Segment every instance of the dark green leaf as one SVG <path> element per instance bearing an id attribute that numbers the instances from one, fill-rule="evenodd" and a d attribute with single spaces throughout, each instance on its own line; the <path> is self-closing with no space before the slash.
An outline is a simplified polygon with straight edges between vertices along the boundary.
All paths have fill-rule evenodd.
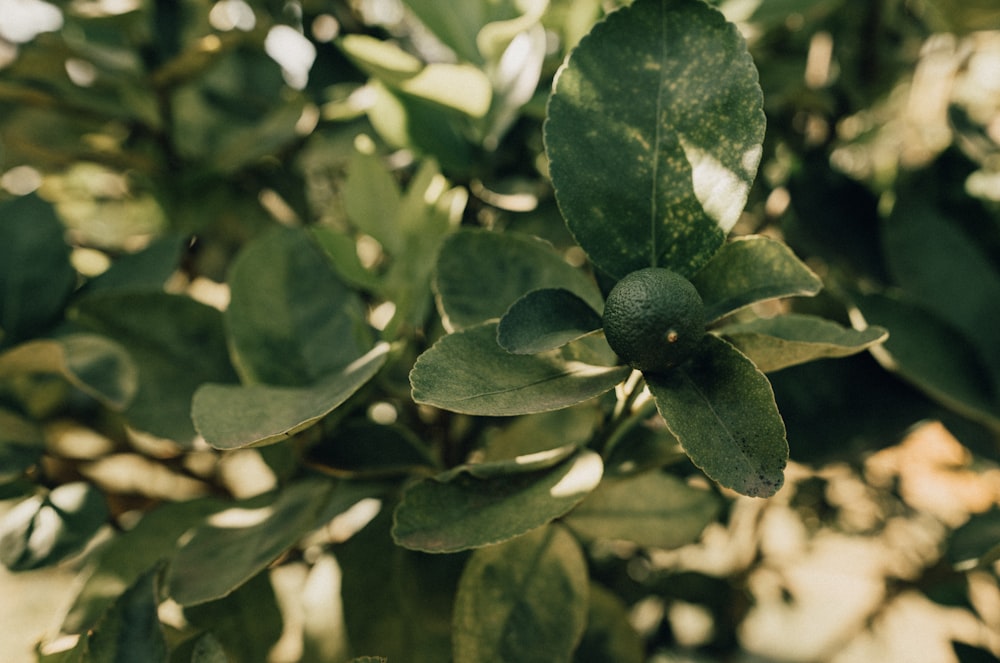
<path id="1" fill-rule="evenodd" d="M 138 578 L 113 605 L 99 623 L 94 631 L 86 636 L 89 647 L 89 655 L 86 660 L 92 663 L 117 663 L 125 661 L 140 661 L 152 663 L 164 663 L 168 657 L 167 645 L 158 616 L 159 596 L 157 578 L 161 569 L 155 567 Z"/>
<path id="2" fill-rule="evenodd" d="M 760 159 L 765 122 L 757 73 L 740 33 L 716 10 L 697 0 L 641 0 L 610 14 L 579 43 L 556 80 L 545 126 L 545 142 L 556 196 L 568 226 L 588 256 L 603 271 L 616 278 L 647 266 L 667 267 L 690 278 L 716 252 L 742 211 Z"/>
<path id="3" fill-rule="evenodd" d="M 714 257 L 691 279 L 702 298 L 705 308 L 706 321 L 712 322 L 749 304 L 774 298 L 817 294 L 822 289 L 822 282 L 786 245 L 778 241 L 763 237 L 752 236 L 739 238 L 724 245 Z"/>
<path id="4" fill-rule="evenodd" d="M 554 410 L 579 403 L 604 393 L 626 378 L 630 371 L 629 367 L 596 365 L 574 356 L 574 345 L 536 355 L 512 355 L 501 348 L 496 341 L 497 322 L 490 322 L 445 336 L 418 358 L 410 376 L 414 401 L 457 412 L 494 416 L 506 416 Z"/>
<path id="5" fill-rule="evenodd" d="M 98 489 L 84 482 L 73 482 L 60 485 L 44 496 L 34 496 L 23 501 L 7 512 L 0 523 L 0 562 L 15 572 L 53 564 L 81 550 L 107 521 L 108 511 L 104 497 Z"/>
<path id="6" fill-rule="evenodd" d="M 603 298 L 596 285 L 582 271 L 571 266 L 544 241 L 529 236 L 473 230 L 466 230 L 452 235 L 444 242 L 438 259 L 434 284 L 442 314 L 453 329 L 460 329 L 502 316 L 517 299 L 531 291 L 543 288 L 563 288 L 577 295 L 598 312 L 603 311 Z"/>
<path id="7" fill-rule="evenodd" d="M 961 570 L 968 570 L 972 568 L 986 568 L 1000 558 L 1000 509 L 995 508 L 986 513 L 972 515 L 969 521 L 954 531 L 948 543 L 947 558 L 952 565 Z"/>
<path id="8" fill-rule="evenodd" d="M 228 657 L 241 663 L 269 663 L 268 654 L 282 634 L 283 619 L 268 572 L 262 571 L 230 594 L 215 601 L 185 608 L 185 617 L 191 624 L 212 634 L 222 646 Z"/>
<path id="9" fill-rule="evenodd" d="M 789 314 L 767 319 L 758 319 L 744 323 L 726 325 L 716 331 L 752 360 L 761 371 L 769 372 L 818 359 L 848 356 L 865 350 L 885 340 L 889 334 L 882 327 L 868 327 L 863 330 L 854 330 L 815 316 L 800 314 Z"/>
<path id="10" fill-rule="evenodd" d="M 310 449 L 309 460 L 337 474 L 342 473 L 354 476 L 380 476 L 398 474 L 407 474 L 422 468 L 434 468 L 436 464 L 425 445 L 411 429 L 397 425 L 380 425 L 366 420 L 349 422 L 339 426 L 332 437 L 324 440 Z"/>
<path id="11" fill-rule="evenodd" d="M 78 303 L 78 322 L 84 327 L 106 335 L 126 348 L 139 370 L 139 388 L 126 413 L 129 423 L 137 429 L 186 445 L 191 444 L 196 435 L 190 416 L 192 395 L 201 384 L 207 382 L 236 382 L 236 376 L 229 362 L 221 313 L 215 309 L 184 296 L 155 292 L 144 293 L 110 291 L 92 293 Z"/>
<path id="12" fill-rule="evenodd" d="M 219 499 L 200 499 L 186 502 L 167 503 L 148 513 L 131 529 L 117 536 L 95 553 L 95 559 L 84 574 L 84 584 L 77 594 L 62 625 L 62 630 L 67 633 L 78 633 L 93 628 L 99 617 L 112 602 L 144 573 L 155 566 L 157 562 L 167 559 L 174 554 L 177 540 L 183 533 L 201 522 L 210 514 L 223 510 L 228 505 Z"/>
<path id="13" fill-rule="evenodd" d="M 190 659 L 191 663 L 228 663 L 229 660 L 223 647 L 217 638 L 210 633 L 206 633 L 198 638 L 193 645 Z"/>
<path id="14" fill-rule="evenodd" d="M 57 320 L 76 281 L 76 273 L 69 261 L 69 249 L 63 239 L 64 229 L 50 204 L 33 194 L 11 200 L 0 205 L 0 342 L 4 347 L 35 336 Z"/>
<path id="15" fill-rule="evenodd" d="M 579 545 L 563 528 L 554 525 L 539 529 L 502 544 L 477 550 L 471 557 L 461 578 L 456 597 L 453 641 L 455 661 L 490 661 L 498 663 L 548 663 L 569 662 L 585 628 L 587 611 L 588 577 L 585 559 Z"/>
<path id="16" fill-rule="evenodd" d="M 320 515 L 327 520 L 368 495 L 366 486 L 358 490 L 324 481 L 309 480 L 292 484 L 276 494 L 265 495 L 217 513 L 185 539 L 175 557 L 168 574 L 169 593 L 177 602 L 185 606 L 208 602 L 226 596 L 256 575 L 292 546 L 307 532 L 320 525 L 317 521 Z"/>
<path id="17" fill-rule="evenodd" d="M 155 240 L 139 252 L 124 255 L 116 260 L 109 269 L 87 283 L 84 289 L 87 292 L 102 290 L 154 291 L 163 289 L 165 283 L 178 267 L 184 249 L 188 242 L 187 238 L 172 236 L 167 236 Z"/>
<path id="18" fill-rule="evenodd" d="M 488 428 L 482 437 L 482 447 L 475 453 L 476 461 L 482 463 L 509 459 L 566 446 L 581 446 L 590 440 L 601 423 L 603 415 L 595 400 L 576 406 L 559 410 L 516 417 L 497 421 L 495 427 Z"/>
<path id="19" fill-rule="evenodd" d="M 353 651 L 383 656 L 389 660 L 410 663 L 438 663 L 451 660 L 452 611 L 457 582 L 468 555 L 431 555 L 401 548 L 389 536 L 391 509 L 384 510 L 359 533 L 333 550 L 343 571 L 342 594 L 345 622 Z"/>
<path id="20" fill-rule="evenodd" d="M 570 291 L 560 288 L 547 288 L 529 292 L 513 303 L 499 322 L 497 340 L 501 347 L 514 354 L 533 354 L 558 348 L 602 327 L 602 317 L 585 301 Z"/>
<path id="21" fill-rule="evenodd" d="M 755 497 L 771 497 L 782 485 L 789 452 L 784 425 L 776 407 L 772 390 L 767 378 L 743 355 L 726 342 L 711 335 L 706 335 L 694 358 L 673 371 L 658 376 L 646 375 L 646 381 L 662 416 L 693 462 L 715 481 L 742 494 Z"/>
<path id="22" fill-rule="evenodd" d="M 231 300 L 225 316 L 229 338 L 237 369 L 245 382 L 297 387 L 311 384 L 333 372 L 341 370 L 371 348 L 371 335 L 365 324 L 363 306 L 358 296 L 339 279 L 327 260 L 305 231 L 298 229 L 276 228 L 246 246 L 231 267 L 228 280 L 231 288 Z"/>
<path id="23" fill-rule="evenodd" d="M 216 384 L 203 384 L 194 394 L 191 413 L 196 428 L 209 444 L 220 449 L 231 449 L 272 444 L 282 441 L 314 424 L 342 404 L 375 375 L 385 362 L 389 345 L 381 342 L 367 354 L 351 364 L 307 387 L 286 387 L 255 384 L 247 386 Z"/>
<path id="24" fill-rule="evenodd" d="M 996 429 L 1000 429 L 1000 409 L 995 383 L 987 372 L 984 361 L 968 339 L 952 326 L 932 313 L 899 295 L 890 293 L 854 297 L 854 301 L 868 324 L 882 326 L 889 330 L 890 335 L 884 344 L 873 350 L 873 354 L 884 367 L 895 372 L 946 406 Z"/>
<path id="25" fill-rule="evenodd" d="M 646 659 L 643 640 L 629 621 L 628 607 L 619 596 L 600 585 L 591 582 L 589 588 L 587 628 L 573 658 L 573 663 L 643 663 Z"/>
<path id="26" fill-rule="evenodd" d="M 617 539 L 630 541 L 642 546 L 673 548 L 695 541 L 705 527 L 714 520 L 721 506 L 720 500 L 713 492 L 691 486 L 676 477 L 654 471 L 634 476 L 605 480 L 570 513 L 565 522 L 572 530 L 589 539 Z"/>
<path id="27" fill-rule="evenodd" d="M 603 469 L 600 457 L 592 451 L 582 451 L 555 466 L 534 470 L 501 474 L 490 471 L 487 478 L 480 478 L 486 467 L 464 466 L 434 478 L 425 479 L 408 487 L 395 513 L 393 535 L 397 543 L 408 548 L 430 552 L 451 552 L 493 544 L 513 538 L 563 515 L 583 499 L 600 481 Z M 553 457 L 548 451 L 524 458 L 526 464 L 546 461 Z"/>
<path id="28" fill-rule="evenodd" d="M 113 409 L 123 410 L 133 398 L 138 388 L 138 375 L 136 367 L 128 353 L 118 344 L 102 336 L 91 334 L 72 334 L 52 339 L 28 341 L 12 348 L 0 355 L 0 379 L 26 373 L 52 373 L 60 375 L 79 389 Z"/>

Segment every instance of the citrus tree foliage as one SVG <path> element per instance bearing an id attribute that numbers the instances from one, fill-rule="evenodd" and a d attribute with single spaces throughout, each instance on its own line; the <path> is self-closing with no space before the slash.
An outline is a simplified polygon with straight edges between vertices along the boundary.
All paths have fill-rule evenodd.
<path id="1" fill-rule="evenodd" d="M 797 53 L 791 17 L 701 0 L 401 2 L 397 4 L 308 0 L 291 3 L 195 0 L 183 3 L 29 3 L 36 15 L 18 28 L 0 26 L 0 235 L 0 497 L 10 504 L 0 519 L 0 561 L 15 574 L 70 567 L 79 575 L 59 632 L 36 648 L 38 661 L 265 661 L 290 640 L 300 661 L 640 661 L 678 646 L 667 628 L 638 630 L 638 607 L 645 595 L 665 591 L 632 572 L 650 557 L 695 543 L 745 499 L 780 496 L 789 461 L 846 460 L 925 418 L 959 422 L 989 459 L 1000 433 L 1000 362 L 994 339 L 1000 289 L 997 195 L 989 193 L 999 151 L 980 98 L 959 98 L 951 106 L 957 139 L 886 170 L 878 131 L 834 139 L 808 133 L 839 120 L 822 94 L 836 84 L 781 68 Z M 618 281 L 647 268 L 667 268 L 700 303 L 694 343 L 655 371 L 617 356 L 604 336 L 605 300 Z M 995 571 L 997 512 L 985 510 L 958 529 L 943 560 L 952 579 Z M 899 70 L 857 84 L 845 63 L 845 108 L 882 113 Z M 868 34 L 822 2 L 804 2 L 795 15 L 821 33 Z M 924 30 L 972 30 L 993 16 L 985 10 L 927 15 Z M 719 609 L 716 650 L 735 647 L 738 612 Z"/>

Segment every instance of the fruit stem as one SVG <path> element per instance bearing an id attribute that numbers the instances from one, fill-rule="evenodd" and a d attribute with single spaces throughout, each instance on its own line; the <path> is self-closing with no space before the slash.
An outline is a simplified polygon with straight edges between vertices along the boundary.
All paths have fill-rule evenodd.
<path id="1" fill-rule="evenodd" d="M 633 428 L 656 412 L 656 404 L 652 398 L 648 398 L 635 408 L 635 403 L 645 389 L 645 383 L 639 371 L 633 371 L 630 377 L 623 385 L 623 395 L 619 398 L 602 443 L 600 451 L 604 459 L 609 458 L 612 452 L 617 445 Z"/>

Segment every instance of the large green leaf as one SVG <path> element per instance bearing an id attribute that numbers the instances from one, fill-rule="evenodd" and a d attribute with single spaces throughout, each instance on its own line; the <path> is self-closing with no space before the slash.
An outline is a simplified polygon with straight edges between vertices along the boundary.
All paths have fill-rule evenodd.
<path id="1" fill-rule="evenodd" d="M 631 541 L 639 545 L 666 548 L 674 548 L 694 541 L 717 514 L 721 506 L 720 500 L 713 492 L 691 486 L 676 477 L 654 471 L 633 476 L 604 480 L 566 519 L 566 524 L 581 535 L 591 539 L 617 539 Z"/>
<path id="2" fill-rule="evenodd" d="M 309 385 L 331 373 L 342 369 L 371 348 L 371 335 L 364 322 L 364 311 L 359 297 L 340 280 L 321 251 L 311 240 L 307 232 L 300 229 L 276 228 L 247 245 L 234 262 L 229 273 L 231 300 L 225 315 L 230 344 L 236 367 L 245 382 L 287 386 Z"/>
<path id="3" fill-rule="evenodd" d="M 760 159 L 765 121 L 757 72 L 738 31 L 717 10 L 698 0 L 638 0 L 597 24 L 571 54 L 554 85 L 545 126 L 545 141 L 556 197 L 571 232 L 597 267 L 616 278 L 646 266 L 666 267 L 690 277 L 716 252 L 742 211 Z"/>
<path id="4" fill-rule="evenodd" d="M 582 299 L 569 291 L 561 288 L 546 288 L 529 292 L 516 301 L 499 321 L 497 340 L 500 346 L 513 354 L 533 354 L 557 348 L 601 328 L 602 324 L 601 316 Z"/>
<path id="5" fill-rule="evenodd" d="M 395 513 L 393 535 L 397 543 L 408 548 L 430 552 L 451 552 L 493 544 L 513 538 L 563 515 L 583 499 L 600 481 L 603 469 L 599 455 L 590 451 L 582 451 L 553 466 L 548 466 L 547 461 L 559 457 L 556 450 L 521 458 L 520 469 L 517 460 L 491 464 L 463 466 L 445 474 L 423 480 L 408 487 Z"/>
<path id="6" fill-rule="evenodd" d="M 783 422 L 777 409 L 770 383 L 751 361 L 726 342 L 712 335 L 706 335 L 695 357 L 677 369 L 660 375 L 645 375 L 647 384 L 665 421 L 693 462 L 715 481 L 742 494 L 755 497 L 771 497 L 782 485 L 789 451 Z"/>
<path id="7" fill-rule="evenodd" d="M 1000 404 L 997 392 L 998 386 L 977 349 L 960 331 L 931 312 L 898 293 L 886 293 L 857 296 L 853 299 L 867 323 L 882 326 L 890 330 L 890 337 L 872 353 L 882 365 L 915 385 L 933 398 L 965 415 L 1000 431 Z"/>
<path id="8" fill-rule="evenodd" d="M 410 375 L 414 401 L 457 412 L 494 416 L 508 416 L 560 409 L 589 399 L 608 391 L 628 376 L 630 368 L 622 366 L 596 365 L 590 362 L 596 357 L 578 354 L 587 338 L 559 349 L 536 355 L 512 355 L 499 346 L 496 339 L 497 322 L 489 322 L 445 336 L 418 358 Z"/>
<path id="9" fill-rule="evenodd" d="M 294 387 L 255 384 L 246 386 L 208 383 L 198 388 L 193 397 L 191 416 L 198 431 L 210 445 L 219 449 L 231 449 L 272 444 L 286 439 L 312 425 L 338 407 L 373 377 L 385 363 L 389 347 L 387 343 L 380 343 L 365 355 L 345 367 L 326 376 L 310 386 Z"/>
<path id="10" fill-rule="evenodd" d="M 48 326 L 57 320 L 76 281 L 76 273 L 69 261 L 69 249 L 63 239 L 65 230 L 56 216 L 52 206 L 34 194 L 11 200 L 0 205 L 0 343 L 7 345 L 38 335 Z"/>
<path id="11" fill-rule="evenodd" d="M 787 245 L 775 240 L 758 236 L 750 236 L 736 239 L 724 245 L 714 257 L 691 279 L 705 304 L 706 321 L 712 322 L 740 308 L 756 302 L 774 298 L 817 294 L 822 289 L 822 282 L 807 266 L 798 259 Z"/>
<path id="12" fill-rule="evenodd" d="M 543 288 L 563 288 L 577 295 L 598 312 L 603 311 L 603 298 L 595 283 L 580 270 L 571 266 L 544 241 L 528 236 L 511 233 L 499 233 L 476 230 L 466 230 L 450 236 L 443 244 L 438 258 L 434 285 L 442 314 L 453 330 L 467 327 L 495 318 L 500 318 L 517 299 L 531 291 Z"/>
<path id="13" fill-rule="evenodd" d="M 588 577 L 585 559 L 579 545 L 563 528 L 554 525 L 539 529 L 500 545 L 480 549 L 473 553 L 461 577 L 456 598 L 453 640 L 455 661 L 489 661 L 497 663 L 568 663 L 583 634 L 587 617 Z"/>
<path id="14" fill-rule="evenodd" d="M 816 316 L 801 314 L 788 314 L 765 319 L 760 319 L 724 326 L 716 331 L 750 358 L 761 371 L 770 372 L 817 359 L 849 356 L 865 350 L 885 340 L 889 333 L 882 327 L 867 327 L 863 331 L 846 328 L 834 322 Z"/>
<path id="15" fill-rule="evenodd" d="M 93 293 L 79 301 L 76 319 L 83 327 L 106 335 L 127 349 L 139 371 L 138 391 L 126 411 L 128 422 L 137 429 L 187 445 L 197 436 L 190 417 L 192 395 L 201 384 L 207 382 L 235 382 L 237 378 L 229 362 L 221 312 L 188 297 L 158 292 L 133 292 L 112 290 Z"/>

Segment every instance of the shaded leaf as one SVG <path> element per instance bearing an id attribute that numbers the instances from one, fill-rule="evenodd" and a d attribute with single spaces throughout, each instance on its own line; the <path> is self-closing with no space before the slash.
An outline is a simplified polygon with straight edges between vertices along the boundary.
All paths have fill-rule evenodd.
<path id="1" fill-rule="evenodd" d="M 139 378 L 136 366 L 127 352 L 118 344 L 102 336 L 93 334 L 72 334 L 51 339 L 29 341 L 16 346 L 0 354 L 0 379 L 12 377 L 20 373 L 52 373 L 60 375 L 71 384 L 111 408 L 118 410 L 124 410 L 137 391 Z"/>
<path id="2" fill-rule="evenodd" d="M 557 348 L 601 328 L 602 324 L 601 316 L 581 298 L 569 291 L 561 288 L 547 288 L 529 292 L 514 302 L 498 323 L 497 342 L 503 349 L 515 354 L 533 354 Z"/>
<path id="3" fill-rule="evenodd" d="M 619 596 L 600 585 L 591 582 L 589 588 L 589 597 L 586 630 L 573 658 L 573 663 L 642 663 L 646 660 L 644 642 L 630 622 L 628 608 Z"/>
<path id="4" fill-rule="evenodd" d="M 594 539 L 615 539 L 631 541 L 641 546 L 673 548 L 695 541 L 703 530 L 718 514 L 721 504 L 717 496 L 710 491 L 692 486 L 673 476 L 654 471 L 624 478 L 606 479 L 569 514 L 564 522 L 583 537 Z"/>
<path id="5" fill-rule="evenodd" d="M 596 400 L 573 407 L 547 412 L 521 416 L 498 421 L 495 427 L 488 428 L 482 435 L 482 447 L 475 452 L 476 461 L 482 463 L 512 459 L 522 456 L 566 446 L 582 446 L 590 439 L 602 422 L 603 414 Z"/>
<path id="6" fill-rule="evenodd" d="M 69 262 L 69 249 L 63 238 L 65 229 L 58 219 L 52 206 L 34 194 L 0 203 L 0 348 L 40 334 L 47 327 L 58 320 L 76 281 L 76 273 Z"/>
<path id="7" fill-rule="evenodd" d="M 344 207 L 349 219 L 358 229 L 374 238 L 390 253 L 395 253 L 403 247 L 398 225 L 398 218 L 401 202 L 401 192 L 398 184 L 383 162 L 382 158 L 372 152 L 355 149 L 347 168 L 347 176 L 343 186 Z"/>
<path id="8" fill-rule="evenodd" d="M 110 291 L 91 293 L 77 304 L 77 320 L 83 327 L 100 333 L 116 341 L 127 349 L 139 371 L 138 391 L 126 411 L 128 422 L 137 429 L 186 445 L 191 444 L 196 435 L 190 414 L 192 394 L 203 382 L 233 382 L 237 379 L 229 362 L 223 327 L 222 314 L 217 310 L 187 297 L 158 292 L 144 293 Z"/>
<path id="9" fill-rule="evenodd" d="M 938 401 L 961 413 L 996 429 L 1000 429 L 1000 410 L 996 385 L 987 371 L 980 355 L 964 335 L 929 311 L 896 294 L 889 293 L 853 297 L 867 324 L 883 326 L 889 330 L 891 336 L 880 346 L 873 349 L 873 356 L 886 368 L 896 373 Z"/>
<path id="10" fill-rule="evenodd" d="M 719 12 L 698 0 L 641 0 L 610 14 L 580 41 L 556 80 L 545 125 L 545 141 L 556 197 L 570 230 L 594 264 L 616 279 L 644 267 L 667 267 L 689 278 L 718 250 L 743 208 L 760 159 L 765 124 L 757 73 L 740 33 Z"/>
<path id="11" fill-rule="evenodd" d="M 231 290 L 231 300 L 225 315 L 227 330 L 236 368 L 244 382 L 286 386 L 307 386 L 334 371 L 339 371 L 365 353 L 371 346 L 371 334 L 364 323 L 364 310 L 359 297 L 340 280 L 323 254 L 304 230 L 281 227 L 266 233 L 246 246 L 231 266 L 228 279 Z"/>
<path id="12" fill-rule="evenodd" d="M 603 469 L 599 455 L 590 451 L 581 451 L 559 464 L 530 471 L 499 473 L 489 472 L 487 478 L 480 478 L 484 467 L 464 466 L 439 476 L 422 480 L 408 487 L 394 514 L 393 538 L 398 544 L 408 548 L 430 552 L 452 552 L 496 543 L 510 539 L 540 526 L 566 513 L 584 498 L 600 481 Z M 557 457 L 543 453 L 545 459 Z M 528 457 L 537 461 L 538 454 Z"/>
<path id="13" fill-rule="evenodd" d="M 677 369 L 661 375 L 645 375 L 647 384 L 665 421 L 693 462 L 715 481 L 742 494 L 755 497 L 771 497 L 782 485 L 789 452 L 784 425 L 776 407 L 772 390 L 767 378 L 743 355 L 729 344 L 711 335 L 706 335 L 695 357 Z"/>
<path id="14" fill-rule="evenodd" d="M 85 292 L 100 290 L 116 290 L 149 291 L 162 290 L 166 282 L 178 267 L 184 250 L 188 242 L 188 238 L 173 236 L 166 236 L 155 239 L 141 251 L 124 255 L 116 259 L 107 270 L 88 282 L 84 287 Z"/>
<path id="15" fill-rule="evenodd" d="M 630 371 L 629 367 L 596 365 L 574 355 L 574 345 L 536 355 L 512 355 L 501 348 L 496 341 L 497 322 L 490 322 L 445 336 L 418 358 L 410 375 L 414 401 L 457 412 L 494 416 L 517 415 L 558 409 L 579 403 L 604 393 L 626 378 Z"/>
<path id="16" fill-rule="evenodd" d="M 28 470 L 39 462 L 45 449 L 44 437 L 41 429 L 34 423 L 4 408 L 0 408 L 0 487 L 16 482 L 23 477 Z M 0 499 L 9 497 L 0 490 Z"/>
<path id="17" fill-rule="evenodd" d="M 194 626 L 207 631 L 213 635 L 229 658 L 240 663 L 268 663 L 270 651 L 281 636 L 284 620 L 268 574 L 265 569 L 227 596 L 211 602 L 186 607 L 184 611 L 185 618 Z"/>
<path id="18" fill-rule="evenodd" d="M 462 575 L 456 597 L 453 641 L 455 661 L 493 661 L 497 663 L 546 663 L 569 662 L 585 628 L 587 611 L 588 577 L 585 559 L 579 545 L 563 528 L 554 525 L 538 529 L 505 543 L 480 549 L 473 553 Z"/>
<path id="19" fill-rule="evenodd" d="M 355 476 L 377 476 L 407 474 L 427 468 L 434 468 L 437 464 L 424 444 L 413 431 L 403 426 L 395 425 L 381 425 L 366 420 L 348 422 L 338 427 L 332 437 L 325 439 L 310 449 L 308 459 L 312 463 L 319 464 L 323 470 Z"/>
<path id="20" fill-rule="evenodd" d="M 102 494 L 98 489 L 84 482 L 73 482 L 60 485 L 44 496 L 39 495 L 26 499 L 5 513 L 0 523 L 0 561 L 11 570 L 22 571 L 53 564 L 81 550 L 108 520 L 108 509 Z"/>
<path id="21" fill-rule="evenodd" d="M 442 246 L 437 262 L 434 284 L 442 314 L 452 329 L 460 329 L 502 316 L 515 301 L 530 291 L 545 288 L 561 288 L 576 294 L 598 312 L 603 311 L 603 297 L 594 283 L 582 271 L 571 266 L 545 242 L 533 237 L 511 233 L 499 233 L 477 230 L 465 230 L 450 236 Z"/>
<path id="22" fill-rule="evenodd" d="M 141 575 L 121 596 L 112 606 L 99 623 L 94 631 L 85 636 L 89 655 L 85 660 L 95 663 L 116 663 L 120 661 L 147 661 L 151 663 L 164 663 L 168 658 L 167 644 L 158 616 L 159 599 L 157 577 L 161 569 L 155 568 Z"/>
<path id="23" fill-rule="evenodd" d="M 946 555 L 949 562 L 959 570 L 968 570 L 972 568 L 986 568 L 1000 558 L 1000 509 L 995 508 L 991 511 L 979 514 L 973 514 L 967 522 L 953 532 L 949 540 Z"/>
<path id="24" fill-rule="evenodd" d="M 701 296 L 705 306 L 706 321 L 712 322 L 749 304 L 779 297 L 816 295 L 822 288 L 822 281 L 803 263 L 796 257 L 789 247 L 781 242 L 763 237 L 751 236 L 739 238 L 725 244 L 719 251 L 691 280 Z"/>
<path id="25" fill-rule="evenodd" d="M 206 633 L 198 638 L 194 643 L 190 659 L 192 663 L 229 663 L 224 649 L 218 639 L 210 633 Z"/>
<path id="26" fill-rule="evenodd" d="M 361 264 L 357 251 L 357 241 L 352 237 L 325 226 L 311 226 L 310 231 L 314 239 L 330 260 L 331 265 L 339 277 L 349 284 L 363 290 L 374 291 L 378 289 L 379 280 Z"/>
<path id="27" fill-rule="evenodd" d="M 342 369 L 321 379 L 315 385 L 303 387 L 287 387 L 256 384 L 247 386 L 216 384 L 204 384 L 194 393 L 191 416 L 198 431 L 210 445 L 219 449 L 231 449 L 272 444 L 282 441 L 314 424 L 342 404 L 375 375 L 385 362 L 389 348 L 388 344 L 380 343 L 368 353 Z"/>
<path id="28" fill-rule="evenodd" d="M 761 371 L 769 372 L 818 359 L 848 356 L 865 350 L 887 338 L 888 332 L 880 327 L 868 327 L 863 330 L 854 330 L 816 316 L 800 314 L 788 314 L 766 319 L 760 319 L 721 327 L 717 331 L 744 354 L 748 356 Z"/>

